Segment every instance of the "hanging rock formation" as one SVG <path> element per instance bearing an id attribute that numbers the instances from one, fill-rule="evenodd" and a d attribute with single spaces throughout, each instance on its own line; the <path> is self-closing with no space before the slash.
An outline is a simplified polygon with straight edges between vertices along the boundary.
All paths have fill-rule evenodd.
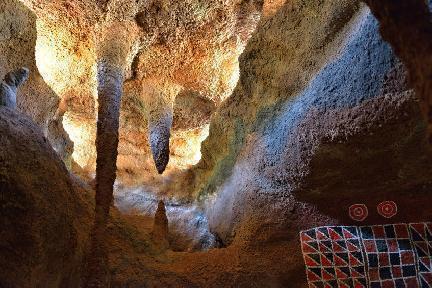
<path id="1" fill-rule="evenodd" d="M 90 174 L 95 170 L 96 150 L 94 146 L 96 135 L 96 122 L 98 70 L 97 65 L 98 27 L 104 22 L 114 24 L 117 20 L 133 22 L 139 29 L 135 45 L 130 48 L 124 75 L 125 84 L 120 123 L 118 174 L 119 180 L 133 179 L 137 182 L 150 177 L 159 181 L 164 180 L 158 174 L 164 172 L 171 154 L 173 161 L 170 170 L 183 169 L 198 161 L 189 159 L 189 154 L 199 154 L 199 141 L 207 131 L 208 119 L 202 127 L 187 127 L 189 131 L 170 131 L 176 96 L 180 91 L 191 91 L 217 106 L 230 95 L 238 78 L 238 58 L 260 18 L 263 1 L 211 1 L 207 2 L 195 1 L 180 2 L 163 0 L 122 2 L 118 1 L 101 2 L 89 1 L 72 2 L 32 0 L 22 0 L 37 16 L 37 39 L 35 52 L 38 68 L 47 83 L 60 98 L 57 111 L 74 145 L 73 161 Z M 148 102 L 148 90 L 158 90 L 160 100 Z M 157 110 L 161 115 L 150 112 Z M 205 118 L 210 119 L 210 112 Z M 176 89 L 175 95 L 170 94 Z"/>

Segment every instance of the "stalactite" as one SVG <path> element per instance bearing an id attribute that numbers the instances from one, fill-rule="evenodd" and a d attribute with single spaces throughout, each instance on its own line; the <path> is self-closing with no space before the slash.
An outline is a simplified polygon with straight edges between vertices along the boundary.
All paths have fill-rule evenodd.
<path id="1" fill-rule="evenodd" d="M 170 149 L 169 145 L 172 125 L 173 121 L 173 105 L 175 98 L 179 92 L 179 88 L 174 85 L 166 83 L 145 83 L 143 89 L 143 98 L 147 109 L 148 131 L 149 142 L 156 168 L 160 175 L 164 172 L 169 161 L 169 157 Z"/>

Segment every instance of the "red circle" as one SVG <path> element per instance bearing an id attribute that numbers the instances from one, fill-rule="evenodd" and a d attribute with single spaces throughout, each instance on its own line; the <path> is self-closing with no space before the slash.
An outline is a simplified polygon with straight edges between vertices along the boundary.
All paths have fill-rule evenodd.
<path id="1" fill-rule="evenodd" d="M 390 218 L 396 215 L 397 213 L 397 205 L 395 202 L 391 201 L 384 201 L 377 205 L 377 212 L 382 216 L 386 218 Z"/>
<path id="2" fill-rule="evenodd" d="M 366 219 L 368 215 L 368 210 L 365 204 L 354 204 L 349 207 L 349 217 L 355 221 L 362 221 Z"/>

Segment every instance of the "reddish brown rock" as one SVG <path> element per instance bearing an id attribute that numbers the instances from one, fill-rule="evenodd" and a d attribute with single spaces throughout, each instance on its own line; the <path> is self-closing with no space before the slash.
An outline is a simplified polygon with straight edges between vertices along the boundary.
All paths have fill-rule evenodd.
<path id="1" fill-rule="evenodd" d="M 416 96 L 421 100 L 421 110 L 429 126 L 430 141 L 432 144 L 432 97 L 430 92 L 432 88 L 432 25 L 431 14 L 428 5 L 428 1 L 417 0 L 407 1 L 395 1 L 387 0 L 383 1 L 369 0 L 365 0 L 375 16 L 380 21 L 380 31 L 384 39 L 391 44 L 396 54 L 402 61 L 408 70 L 409 82 L 416 92 Z"/>

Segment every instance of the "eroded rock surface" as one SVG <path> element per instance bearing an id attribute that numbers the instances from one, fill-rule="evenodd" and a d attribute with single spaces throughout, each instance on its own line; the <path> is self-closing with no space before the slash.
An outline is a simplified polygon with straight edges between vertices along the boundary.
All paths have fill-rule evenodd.
<path id="1" fill-rule="evenodd" d="M 98 109 L 96 225 L 89 262 L 82 260 L 83 248 L 64 249 L 68 247 L 84 247 L 90 230 L 91 208 L 79 206 L 85 201 L 75 198 L 85 185 L 72 180 L 63 165 L 31 121 L 5 108 L 0 108 L 0 128 L 12 137 L 1 137 L 0 160 L 7 164 L 0 166 L 0 184 L 18 192 L 0 198 L 7 210 L 1 224 L 5 226 L 4 243 L 6 259 L 13 263 L 0 271 L 7 284 L 47 283 L 53 286 L 79 282 L 82 275 L 75 267 L 80 263 L 96 277 L 87 277 L 88 287 L 250 287 L 251 283 L 259 287 L 307 287 L 299 239 L 299 230 L 324 225 L 361 225 L 425 221 L 430 217 L 431 153 L 419 99 L 424 102 L 429 86 L 415 86 L 430 72 L 404 49 L 408 28 L 399 26 L 407 19 L 395 17 L 386 22 L 386 9 L 371 12 L 361 1 L 339 0 L 309 1 L 203 1 L 96 2 L 88 0 L 76 2 L 25 0 L 26 5 L 36 13 L 38 20 L 22 6 L 7 6 L 9 23 L 19 26 L 8 14 L 26 15 L 35 23 L 29 25 L 33 41 L 37 30 L 36 57 L 37 67 L 47 83 L 61 99 L 53 100 L 46 112 L 28 113 L 35 119 L 54 119 L 40 126 L 56 123 L 65 125 L 77 147 L 74 158 L 83 174 L 93 171 L 96 152 L 92 145 L 96 134 L 95 115 Z M 369 216 L 360 224 L 349 217 L 347 207 L 358 202 L 369 208 Z M 391 218 L 383 218 L 376 210 L 377 204 L 386 200 L 397 202 L 399 212 Z M 43 254 L 41 266 L 36 267 L 11 259 L 14 250 L 28 257 Z M 198 158 L 193 151 L 205 136 L 210 122 L 209 136 L 201 146 L 202 158 L 196 166 L 180 172 Z M 0 29 L 1 41 L 21 41 L 14 29 Z M 123 216 L 111 206 L 116 169 L 118 173 L 116 204 L 128 216 Z M 379 22 L 383 31 L 393 31 L 394 27 L 406 28 L 399 39 L 396 34 L 380 37 Z M 32 222 L 22 220 L 30 218 L 45 229 L 40 238 L 33 237 Z M 18 110 L 24 113 L 41 107 L 20 109 L 20 101 L 37 97 L 32 94 L 18 97 Z M 168 200 L 156 210 L 155 190 Z M 240 80 L 237 84 L 237 58 L 253 33 L 240 59 Z M 22 48 L 25 61 L 31 61 L 31 44 Z M 17 274 L 21 267 L 34 272 L 30 279 Z M 66 236 L 57 242 L 51 239 L 54 228 Z M 31 144 L 20 143 L 23 133 L 37 135 L 29 138 Z M 403 5 L 407 3 L 381 1 L 379 5 Z M 21 92 L 38 82 L 31 77 Z M 43 55 L 50 55 L 53 62 L 43 62 Z M 0 41 L 2 51 L 14 54 Z M 6 58 L 9 66 L 18 61 Z M 420 77 L 413 80 L 413 69 Z M 13 195 L 25 195 L 16 201 Z M 60 256 L 60 250 L 72 253 Z M 21 156 L 14 159 L 9 151 Z M 45 172 L 56 178 L 48 180 Z M 262 11 L 263 16 L 253 34 Z"/>
<path id="2" fill-rule="evenodd" d="M 407 69 L 411 86 L 415 89 L 417 97 L 421 100 L 421 109 L 425 119 L 428 123 L 429 140 L 432 144 L 432 98 L 430 92 L 432 88 L 432 17 L 429 9 L 432 5 L 432 1 L 381 1 L 367 0 L 366 2 L 380 23 L 380 30 L 384 39 L 391 44 L 396 54 L 403 62 Z"/>
<path id="3" fill-rule="evenodd" d="M 89 230 L 89 207 L 85 206 L 64 164 L 51 147 L 48 141 L 43 135 L 39 127 L 28 118 L 8 108 L 0 107 L 0 232 L 0 287 L 77 287 L 81 281 L 84 257 Z"/>
<path id="4" fill-rule="evenodd" d="M 217 105 L 231 94 L 238 78 L 238 58 L 259 20 L 263 5 L 262 1 L 211 1 L 204 3 L 197 1 L 178 2 L 157 0 L 153 1 L 124 2 L 112 1 L 102 4 L 87 1 L 70 3 L 24 0 L 25 4 L 37 15 L 37 38 L 35 53 L 39 70 L 47 83 L 60 98 L 56 115 L 63 115 L 62 121 L 74 145 L 73 159 L 82 168 L 90 173 L 95 170 L 96 150 L 94 146 L 96 131 L 95 123 L 97 92 L 97 55 L 99 36 L 97 27 L 118 21 L 128 22 L 129 27 L 139 30 L 134 43 L 130 48 L 130 53 L 124 66 L 126 80 L 120 130 L 120 145 L 119 178 L 131 179 L 130 174 L 137 179 L 147 178 L 150 172 L 159 180 L 163 179 L 156 174 L 165 170 L 168 163 L 170 141 L 174 162 L 167 168 L 174 170 L 195 163 L 195 159 L 190 160 L 187 153 L 178 154 L 179 150 L 195 150 L 190 154 L 199 153 L 198 137 L 206 128 L 195 128 L 194 134 L 168 133 L 171 128 L 170 124 L 177 94 L 185 90 L 195 93 Z M 170 112 L 155 115 L 154 110 Z M 137 160 L 125 164 L 124 158 Z M 209 112 L 203 119 L 209 119 Z M 187 122 L 182 125 L 191 128 Z M 153 157 L 156 165 L 150 163 Z"/>
<path id="5" fill-rule="evenodd" d="M 333 223 L 352 223 L 347 211 L 350 204 L 366 203 L 372 208 L 382 200 L 395 199 L 404 206 L 401 214 L 391 221 L 421 221 L 427 218 L 427 207 L 422 204 L 428 196 L 426 187 L 430 187 L 430 156 L 425 135 L 425 126 L 412 91 L 406 85 L 405 72 L 388 44 L 381 39 L 377 22 L 368 10 L 351 2 L 339 2 L 310 3 L 303 7 L 300 2 L 286 5 L 272 18 L 262 23 L 241 58 L 241 81 L 232 96 L 216 113 L 210 127 L 210 136 L 203 144 L 203 157 L 198 165 L 192 169 L 192 191 L 207 201 L 207 213 L 211 230 L 217 233 L 225 243 L 240 240 L 286 237 L 291 240 L 290 230 L 298 231 L 303 226 L 329 225 Z M 380 223 L 386 220 L 375 213 L 367 219 L 368 223 Z M 409 196 L 417 189 L 414 200 Z M 289 31 L 289 36 L 283 37 L 283 31 Z M 314 41 L 307 41 L 308 37 L 313 37 Z M 284 63 L 275 67 L 275 63 Z"/>

